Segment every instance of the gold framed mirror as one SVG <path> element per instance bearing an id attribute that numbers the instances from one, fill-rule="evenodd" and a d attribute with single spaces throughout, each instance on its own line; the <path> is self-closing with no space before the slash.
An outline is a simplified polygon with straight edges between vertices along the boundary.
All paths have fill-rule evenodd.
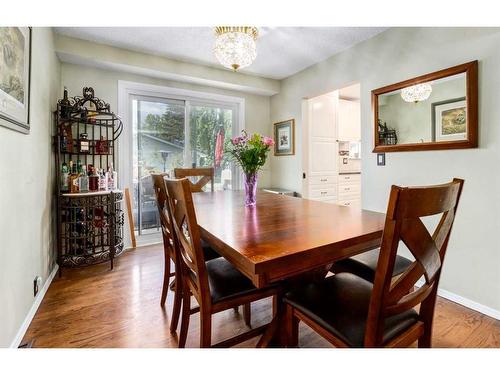
<path id="1" fill-rule="evenodd" d="M 380 153 L 387 152 L 473 148 L 478 146 L 478 64 L 477 60 L 383 87 L 372 91 L 372 106 L 374 125 L 374 152 Z"/>

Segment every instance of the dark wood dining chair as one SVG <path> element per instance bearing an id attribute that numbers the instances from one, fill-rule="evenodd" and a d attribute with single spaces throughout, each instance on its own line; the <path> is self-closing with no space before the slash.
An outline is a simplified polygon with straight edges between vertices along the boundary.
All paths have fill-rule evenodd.
<path id="1" fill-rule="evenodd" d="M 343 272 L 347 272 L 352 273 L 372 283 L 374 282 L 377 264 L 380 253 L 380 249 L 374 249 L 343 260 L 339 261 L 332 265 L 330 271 L 336 274 Z M 394 278 L 395 278 L 402 274 L 412 263 L 410 259 L 396 254 L 392 276 Z"/>
<path id="2" fill-rule="evenodd" d="M 167 193 L 172 215 L 176 238 L 179 244 L 179 261 L 183 284 L 182 288 L 183 292 L 181 328 L 179 339 L 179 347 L 184 347 L 188 332 L 190 313 L 191 294 L 195 297 L 199 305 L 200 315 L 200 347 L 227 347 L 235 345 L 263 333 L 268 324 L 250 330 L 242 334 L 214 345 L 211 342 L 211 323 L 213 314 L 271 296 L 276 296 L 278 292 L 278 286 L 271 286 L 261 289 L 257 289 L 248 278 L 238 271 L 232 264 L 222 257 L 206 261 L 201 247 L 200 232 L 197 222 L 189 183 L 187 179 L 174 180 L 166 179 Z"/>
<path id="3" fill-rule="evenodd" d="M 152 174 L 151 175 L 156 199 L 156 203 L 159 214 L 163 242 L 164 254 L 164 274 L 161 300 L 160 305 L 164 306 L 168 293 L 170 277 L 175 276 L 175 272 L 171 272 L 171 261 L 174 261 L 175 253 L 174 254 L 173 229 L 170 218 L 169 207 L 167 204 L 167 200 L 166 189 L 164 185 L 163 177 L 169 177 L 168 173 Z"/>
<path id="4" fill-rule="evenodd" d="M 418 346 L 427 348 L 431 346 L 432 323 L 439 279 L 449 239 L 464 181 L 458 178 L 447 184 L 424 187 L 392 187 L 390 195 L 381 247 L 373 284 L 356 275 L 345 272 L 336 274 L 321 281 L 303 286 L 290 291 L 285 295 L 287 338 L 288 346 L 295 347 L 298 343 L 298 325 L 301 320 L 337 347 L 405 347 L 418 340 Z M 404 242 L 416 259 L 401 275 L 394 283 L 392 276 L 398 247 L 400 241 Z M 420 218 L 440 214 L 441 219 L 432 236 Z M 423 276 L 425 280 L 424 286 L 413 290 L 414 285 Z M 420 308 L 418 314 L 413 308 L 419 304 Z"/>
<path id="5" fill-rule="evenodd" d="M 169 288 L 170 278 L 175 277 L 174 281 L 172 285 L 174 294 L 174 299 L 172 315 L 170 327 L 171 332 L 176 331 L 180 314 L 180 310 L 182 301 L 182 293 L 179 286 L 183 284 L 177 280 L 181 277 L 180 273 L 171 272 L 171 263 L 172 261 L 177 269 L 177 249 L 178 245 L 175 241 L 174 236 L 174 231 L 171 218 L 170 207 L 167 203 L 167 193 L 164 178 L 169 177 L 168 173 L 162 173 L 158 174 L 151 174 L 156 198 L 156 202 L 159 213 L 160 222 L 162 233 L 164 256 L 164 273 L 160 305 L 164 306 L 166 301 Z M 208 246 L 203 247 L 205 259 L 212 259 L 221 256 Z M 191 313 L 198 312 L 194 308 Z"/>
<path id="6" fill-rule="evenodd" d="M 190 184 L 190 188 L 191 192 L 202 192 L 204 187 L 210 182 L 211 191 L 214 191 L 214 167 L 207 167 L 205 168 L 174 168 L 174 177 L 178 179 L 183 178 L 188 178 Z M 199 176 L 199 179 L 195 182 L 191 181 Z"/>
<path id="7" fill-rule="evenodd" d="M 190 189 L 192 193 L 202 192 L 204 187 L 210 182 L 210 191 L 214 192 L 214 177 L 215 171 L 213 167 L 204 167 L 200 168 L 174 168 L 174 177 L 178 179 L 187 177 L 190 184 Z M 251 326 L 251 308 L 250 304 L 243 305 L 243 314 L 245 322 L 248 326 Z M 210 258 L 214 258 L 219 255 L 213 250 L 210 254 L 204 253 L 207 261 L 207 254 Z M 201 241 L 202 247 L 208 251 L 209 247 L 202 238 Z M 238 313 L 238 306 L 233 309 Z M 197 178 L 200 178 L 195 182 L 192 180 Z"/>

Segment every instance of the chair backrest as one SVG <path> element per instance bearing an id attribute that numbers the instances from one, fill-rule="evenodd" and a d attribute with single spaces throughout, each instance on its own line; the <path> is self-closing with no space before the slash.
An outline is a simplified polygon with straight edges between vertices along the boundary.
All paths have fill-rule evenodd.
<path id="1" fill-rule="evenodd" d="M 207 304 L 211 303 L 209 286 L 203 250 L 202 251 L 200 233 L 196 217 L 189 180 L 187 178 L 179 179 L 171 179 L 165 178 L 165 182 L 168 196 L 168 201 L 172 215 L 172 221 L 178 243 L 179 263 L 183 278 L 186 282 L 190 283 L 192 291 L 200 304 Z"/>
<path id="2" fill-rule="evenodd" d="M 384 322 L 386 318 L 409 310 L 420 303 L 421 305 L 419 314 L 430 314 L 432 320 L 438 284 L 441 270 L 464 181 L 459 179 L 455 179 L 447 184 L 423 187 L 404 187 L 392 186 L 388 206 L 385 225 L 370 304 L 365 335 L 365 347 L 382 346 Z M 404 243 L 411 252 L 415 260 L 401 276 L 391 283 L 394 265 L 400 240 Z M 429 216 L 443 214 L 432 236 L 423 223 L 421 217 Z M 423 275 L 426 283 L 418 289 L 413 290 L 414 285 Z"/>
<path id="3" fill-rule="evenodd" d="M 175 244 L 174 234 L 174 230 L 172 224 L 170 208 L 167 201 L 167 194 L 166 187 L 164 182 L 164 178 L 169 177 L 168 173 L 162 173 L 158 174 L 151 174 L 152 181 L 153 181 L 152 185 L 154 188 L 156 198 L 156 202 L 159 214 L 165 251 L 169 252 L 175 256 L 174 248 Z"/>
<path id="4" fill-rule="evenodd" d="M 174 168 L 174 174 L 175 178 L 185 178 L 187 177 L 190 184 L 190 188 L 192 192 L 199 192 L 203 191 L 203 187 L 209 183 L 210 183 L 211 191 L 214 191 L 214 167 L 209 167 L 207 168 Z M 190 179 L 196 177 L 200 177 L 200 179 L 193 183 Z"/>

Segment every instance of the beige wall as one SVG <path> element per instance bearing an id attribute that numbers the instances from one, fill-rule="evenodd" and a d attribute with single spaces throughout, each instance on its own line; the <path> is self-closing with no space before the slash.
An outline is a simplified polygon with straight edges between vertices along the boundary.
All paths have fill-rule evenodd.
<path id="1" fill-rule="evenodd" d="M 412 185 L 421 185 L 445 182 L 457 177 L 465 178 L 465 186 L 450 243 L 441 283 L 443 289 L 491 308 L 500 311 L 500 201 L 500 175 L 498 166 L 500 161 L 499 93 L 500 81 L 500 28 L 396 28 L 391 29 L 282 81 L 280 93 L 271 98 L 271 117 L 272 123 L 295 117 L 297 130 L 297 152 L 295 156 L 271 157 L 272 181 L 274 185 L 301 191 L 302 157 L 301 132 L 301 100 L 306 97 L 313 97 L 357 82 L 361 84 L 362 168 L 362 200 L 364 208 L 384 212 L 391 184 Z M 373 127 L 371 115 L 370 93 L 373 89 L 469 61 L 479 59 L 479 148 L 463 150 L 387 153 L 385 167 L 376 166 L 376 155 L 371 152 L 373 147 Z"/>
<path id="2" fill-rule="evenodd" d="M 42 277 L 44 283 L 55 265 L 55 253 L 52 221 L 53 217 L 53 155 L 51 149 L 53 125 L 51 111 L 55 109 L 55 105 L 60 92 L 60 64 L 54 52 L 53 34 L 50 28 L 32 28 L 31 106 L 30 115 L 31 131 L 27 136 L 0 126 L 0 236 L 1 240 L 0 251 L 0 347 L 7 347 L 12 343 L 34 301 L 33 292 L 33 281 L 37 275 Z"/>
<path id="3" fill-rule="evenodd" d="M 66 63 L 62 63 L 61 72 L 62 79 L 61 80 L 62 85 L 67 87 L 70 96 L 77 95 L 81 95 L 82 87 L 89 86 L 93 87 L 95 91 L 95 95 L 110 103 L 112 111 L 118 112 L 118 81 L 121 80 L 186 89 L 196 91 L 241 97 L 245 99 L 245 127 L 248 132 L 257 132 L 265 134 L 269 133 L 270 123 L 270 98 L 266 96 L 257 95 L 196 85 L 165 80 L 122 72 Z M 259 179 L 259 185 L 263 187 L 270 185 L 270 171 L 268 162 L 261 172 Z"/>

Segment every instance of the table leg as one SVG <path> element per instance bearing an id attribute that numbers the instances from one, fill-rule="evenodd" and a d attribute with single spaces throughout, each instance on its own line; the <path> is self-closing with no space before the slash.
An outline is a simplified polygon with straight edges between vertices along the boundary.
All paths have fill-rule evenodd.
<path id="1" fill-rule="evenodd" d="M 276 306 L 273 311 L 277 318 L 277 325 L 275 334 L 273 338 L 272 343 L 273 347 L 280 347 L 282 348 L 287 346 L 287 337 L 285 313 L 286 313 L 286 307 L 283 301 L 283 295 L 279 295 L 278 297 L 275 297 L 276 301 L 272 304 Z"/>
<path id="2" fill-rule="evenodd" d="M 278 347 L 286 347 L 286 327 L 284 327 L 284 318 L 285 308 L 284 304 L 282 300 L 283 294 L 279 294 L 273 297 L 273 318 L 269 324 L 266 330 L 259 341 L 256 346 L 257 348 Z"/>

